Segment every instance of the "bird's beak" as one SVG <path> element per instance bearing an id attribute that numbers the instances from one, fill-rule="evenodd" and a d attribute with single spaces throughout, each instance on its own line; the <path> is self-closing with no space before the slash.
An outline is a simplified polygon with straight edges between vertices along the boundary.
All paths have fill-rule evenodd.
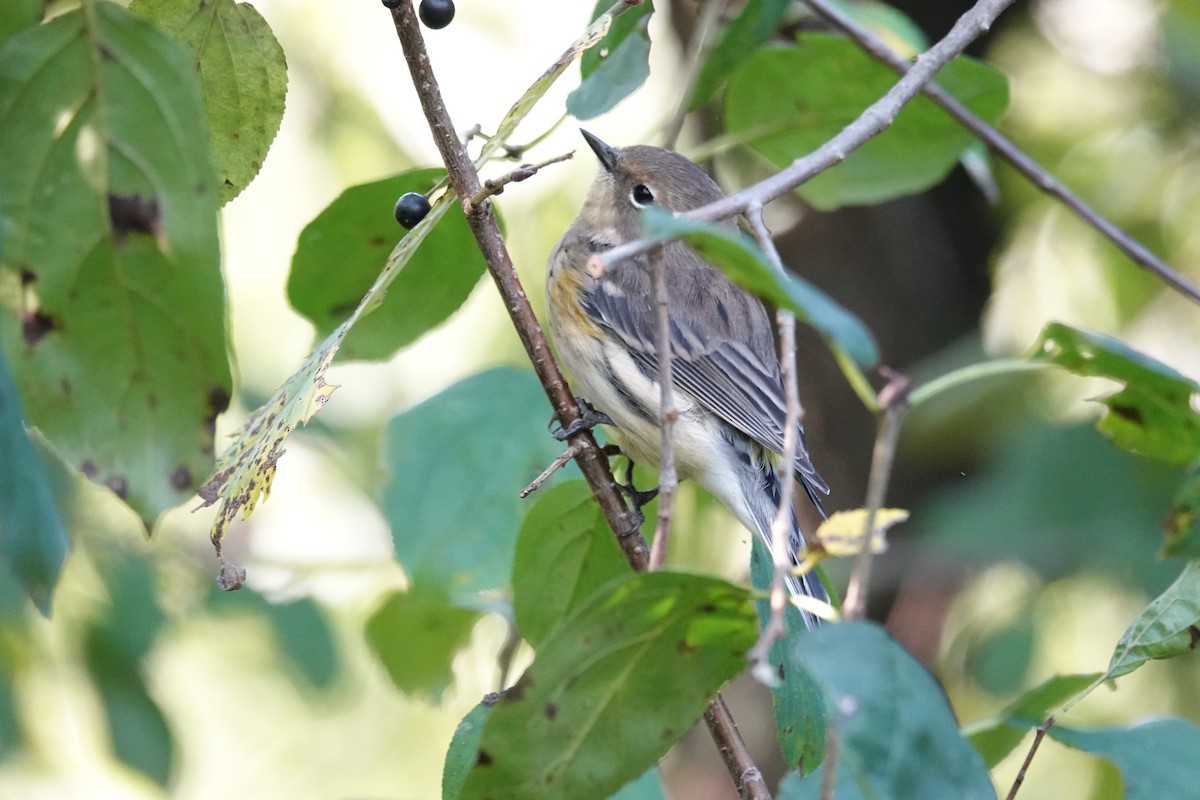
<path id="1" fill-rule="evenodd" d="M 608 172 L 612 172 L 615 168 L 618 156 L 618 151 L 614 148 L 610 146 L 591 133 L 581 128 L 580 132 L 603 166 Z"/>

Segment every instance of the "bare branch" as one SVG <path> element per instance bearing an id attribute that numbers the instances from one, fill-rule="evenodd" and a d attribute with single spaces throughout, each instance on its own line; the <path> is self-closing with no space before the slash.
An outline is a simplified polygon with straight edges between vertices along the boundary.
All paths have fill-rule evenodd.
<path id="1" fill-rule="evenodd" d="M 1006 800 L 1014 800 L 1023 783 L 1033 758 L 1038 750 L 1049 729 L 1055 724 L 1055 717 L 1051 716 L 1035 729 L 1035 736 L 1009 792 L 1006 796 Z"/>
<path id="2" fill-rule="evenodd" d="M 1044 192 L 1057 199 L 1087 223 L 1107 238 L 1137 265 L 1152 272 L 1175 290 L 1195 301 L 1200 302 L 1200 289 L 1187 278 L 1172 269 L 1146 247 L 1099 213 L 996 129 L 976 116 L 959 100 L 935 83 L 929 83 L 921 90 L 960 123 L 983 141 L 989 149 L 1008 163 Z M 904 75 L 910 68 L 910 63 L 869 30 L 857 23 L 828 0 L 804 0 L 815 12 L 855 41 L 870 55 L 899 73 Z"/>
<path id="3" fill-rule="evenodd" d="M 655 294 L 656 318 L 655 342 L 659 366 L 661 442 L 660 447 L 659 508 L 648 568 L 652 570 L 662 567 L 665 562 L 667 547 L 669 541 L 671 520 L 678 481 L 673 448 L 673 430 L 677 415 L 673 398 L 673 372 L 670 342 L 669 298 L 665 275 L 666 269 L 662 252 L 660 248 L 651 252 L 650 258 Z"/>
<path id="4" fill-rule="evenodd" d="M 706 710 L 704 716 L 727 768 L 734 781 L 740 800 L 771 800 L 771 796 L 760 771 L 755 764 L 721 696 L 718 694 Z"/>
<path id="5" fill-rule="evenodd" d="M 842 610 L 844 619 L 861 619 L 864 615 L 872 561 L 872 543 L 876 517 L 884 502 L 903 418 L 908 409 L 909 382 L 906 376 L 881 368 L 889 383 L 879 392 L 878 401 L 881 411 L 867 487 L 865 532 L 860 550 L 852 569 Z"/>
<path id="6" fill-rule="evenodd" d="M 786 408 L 783 441 L 783 462 L 779 480 L 782 485 L 780 502 L 771 526 L 771 547 L 774 567 L 770 593 L 770 616 L 748 658 L 754 666 L 755 674 L 763 682 L 775 679 L 769 667 L 769 655 L 772 644 L 787 634 L 785 611 L 787 600 L 785 577 L 792 566 L 789 540 L 794 518 L 792 491 L 798 443 L 798 431 L 801 415 L 795 365 L 795 318 L 793 313 L 780 309 L 777 313 L 780 343 L 780 364 L 784 384 Z M 761 206 L 756 205 L 747 210 L 746 218 L 757 241 L 773 266 L 782 273 L 784 267 L 764 220 Z"/>
<path id="7" fill-rule="evenodd" d="M 685 61 L 687 71 L 676 109 L 665 129 L 662 146 L 674 149 L 687 116 L 692 95 L 701 72 L 715 41 L 716 28 L 726 4 L 725 0 L 707 0 L 693 30 L 691 47 Z"/>
<path id="8" fill-rule="evenodd" d="M 573 158 L 574 151 L 572 151 L 535 164 L 524 163 L 498 179 L 489 179 L 483 182 L 483 188 L 470 198 L 469 202 L 472 207 L 482 202 L 490 196 L 501 194 L 509 183 L 523 181 L 535 175 L 541 168 Z"/>
<path id="9" fill-rule="evenodd" d="M 477 241 L 488 268 L 535 370 L 564 429 L 580 418 L 580 410 L 563 377 L 522 287 L 488 200 L 478 204 L 463 203 L 467 221 Z M 447 169 L 451 187 L 459 198 L 471 198 L 482 189 L 478 174 L 459 138 L 446 108 L 424 44 L 415 12 L 410 2 L 403 2 L 391 12 L 414 85 L 434 139 Z M 576 459 L 632 566 L 644 570 L 648 554 L 645 542 L 616 485 L 606 458 L 601 452 L 590 431 L 585 429 L 575 434 L 570 441 L 584 443 Z"/>
<path id="10" fill-rule="evenodd" d="M 468 222 L 520 339 L 564 429 L 581 417 L 580 410 L 563 377 L 522 288 L 488 200 L 476 205 L 464 203 Z M 455 130 L 441 95 L 411 2 L 402 2 L 392 12 L 395 27 L 427 122 L 448 172 L 450 185 L 459 198 L 472 198 L 481 188 L 478 174 Z M 644 571 L 648 562 L 646 544 L 619 491 L 606 459 L 588 429 L 574 434 L 570 441 L 583 447 L 576 459 L 633 570 Z M 703 716 L 743 800 L 770 800 L 768 789 L 719 693 L 710 703 Z M 616 5 L 627 8 L 638 4 L 641 0 L 625 0 Z M 489 144 L 499 147 L 495 138 Z"/>
<path id="11" fill-rule="evenodd" d="M 573 442 L 541 473 L 519 493 L 519 497 L 523 499 L 539 489 L 544 482 L 555 472 L 565 466 L 567 462 L 581 453 L 585 447 L 582 438 Z"/>
<path id="12" fill-rule="evenodd" d="M 763 205 L 791 191 L 801 184 L 845 159 L 848 154 L 888 127 L 900 111 L 943 66 L 959 54 L 976 38 L 988 29 L 995 19 L 1014 0 L 980 0 L 975 6 L 960 18 L 944 38 L 917 59 L 910 69 L 884 96 L 869 107 L 853 122 L 815 151 L 794 161 L 789 167 L 735 194 L 680 215 L 684 218 L 701 221 L 715 221 L 731 218 L 755 205 Z M 600 261 L 604 268 L 645 252 L 663 240 L 638 240 L 615 248 L 601 255 Z"/>

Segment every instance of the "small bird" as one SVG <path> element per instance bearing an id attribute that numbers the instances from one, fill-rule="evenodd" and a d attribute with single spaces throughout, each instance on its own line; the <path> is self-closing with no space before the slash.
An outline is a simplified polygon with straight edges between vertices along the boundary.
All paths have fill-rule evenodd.
<path id="1" fill-rule="evenodd" d="M 611 421 L 610 435 L 630 459 L 659 467 L 661 430 L 659 366 L 656 344 L 656 307 L 649 256 L 643 255 L 612 264 L 596 279 L 586 269 L 590 257 L 642 237 L 642 210 L 654 206 L 673 212 L 687 211 L 723 198 L 720 187 L 697 165 L 675 151 L 649 146 L 611 147 L 589 132 L 580 131 L 602 165 L 578 215 L 550 254 L 547 277 L 548 326 L 562 361 L 575 378 L 575 391 Z M 771 544 L 770 528 L 786 488 L 780 481 L 786 408 L 784 390 L 770 319 L 761 301 L 735 284 L 681 241 L 664 244 L 660 252 L 667 287 L 674 405 L 678 415 L 673 430 L 675 461 L 680 479 L 694 479 L 725 504 L 745 526 Z M 794 475 L 824 517 L 819 495 L 830 491 L 810 461 L 800 429 Z M 787 578 L 790 592 L 829 599 L 815 574 Z M 788 554 L 794 564 L 805 544 L 793 510 Z M 820 620 L 805 612 L 807 626 L 814 627 Z"/>

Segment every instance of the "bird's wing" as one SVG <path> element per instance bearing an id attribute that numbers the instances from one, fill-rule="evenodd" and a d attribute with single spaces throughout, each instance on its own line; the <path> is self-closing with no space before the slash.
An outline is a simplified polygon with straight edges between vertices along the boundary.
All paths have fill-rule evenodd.
<path id="1" fill-rule="evenodd" d="M 721 272 L 699 259 L 684 245 L 677 243 L 664 247 L 671 314 L 670 342 L 674 382 L 709 411 L 772 451 L 782 453 L 786 408 L 783 387 L 770 322 L 760 301 L 742 290 L 733 287 Z M 612 330 L 628 348 L 647 375 L 657 380 L 658 360 L 655 344 L 656 314 L 649 268 L 644 260 L 636 259 L 613 266 L 585 295 L 580 305 L 591 318 Z M 802 431 L 796 461 L 797 476 L 820 509 L 816 492 L 828 494 L 829 488 L 810 462 Z"/>

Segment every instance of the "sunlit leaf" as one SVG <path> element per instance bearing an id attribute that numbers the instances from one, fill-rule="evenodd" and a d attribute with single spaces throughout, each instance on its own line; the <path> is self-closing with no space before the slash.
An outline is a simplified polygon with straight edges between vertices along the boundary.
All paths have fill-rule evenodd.
<path id="1" fill-rule="evenodd" d="M 1196 757 L 1200 750 L 1200 730 L 1192 723 L 1182 719 L 1171 718 L 1153 721 L 1127 728 L 1105 728 L 1090 730 L 1080 730 L 1055 726 L 1049 729 L 1049 736 L 1064 745 L 1100 756 L 1113 762 L 1120 769 L 1125 800 L 1197 800 L 1200 796 L 1200 760 Z"/>
<path id="2" fill-rule="evenodd" d="M 1190 463 L 1200 458 L 1200 415 L 1191 407 L 1191 400 L 1200 390 L 1200 385 L 1159 361 L 1135 350 L 1119 340 L 1104 334 L 1080 330 L 1060 323 L 1051 323 L 1045 327 L 1029 358 L 1056 364 L 1079 375 L 1104 377 L 1125 383 L 1124 389 L 1098 399 L 1108 410 L 1096 427 L 1122 449 L 1175 464 Z"/>
<path id="3" fill-rule="evenodd" d="M 498 695 L 489 695 L 484 701 L 479 703 L 464 717 L 455 730 L 443 765 L 442 782 L 442 800 L 456 800 L 461 794 L 469 771 L 476 761 L 484 727 L 492 706 Z"/>
<path id="4" fill-rule="evenodd" d="M 519 498 L 520 489 L 557 456 L 563 446 L 546 432 L 551 409 L 533 373 L 511 368 L 498 368 L 471 376 L 391 420 L 385 436 L 385 462 L 391 476 L 383 488 L 382 509 L 390 525 L 397 557 L 414 582 L 440 587 L 451 599 L 463 599 L 481 590 L 503 586 L 509 581 L 517 532 L 526 502 Z"/>
<path id="5" fill-rule="evenodd" d="M 479 618 L 478 612 L 454 606 L 437 588 L 414 584 L 411 590 L 390 595 L 371 616 L 366 627 L 367 641 L 400 691 L 418 695 L 437 701 L 453 679 L 452 658 L 468 641 L 472 628 Z"/>
<path id="6" fill-rule="evenodd" d="M 780 169 L 812 151 L 846 127 L 871 104 L 884 95 L 897 80 L 895 73 L 872 59 L 850 40 L 822 33 L 804 33 L 795 47 L 760 49 L 736 71 L 725 94 L 725 122 L 730 133 L 749 136 L 751 147 Z M 920 96 L 908 103 L 888 129 L 848 155 L 844 161 L 802 185 L 797 191 L 815 206 L 822 209 L 877 202 L 926 189 L 942 179 L 958 161 L 960 154 L 973 142 L 973 136 L 928 98 Z M 994 122 L 1007 104 L 1007 84 L 1002 72 L 962 56 L 943 68 L 935 80 L 985 121 Z"/>
<path id="7" fill-rule="evenodd" d="M 969 800 L 996 796 L 984 761 L 961 735 L 945 695 L 928 671 L 878 626 L 861 621 L 821 627 L 799 638 L 793 646 L 798 658 L 825 692 L 829 724 L 835 726 L 838 743 L 839 786 L 852 785 L 848 798 L 858 795 L 868 798 L 919 797 L 925 800 Z M 818 798 L 822 770 L 796 785 L 803 791 L 788 797 Z"/>
<path id="8" fill-rule="evenodd" d="M 581 71 L 583 79 L 581 85 L 569 94 L 566 103 L 568 112 L 578 120 L 591 119 L 611 109 L 642 85 L 650 74 L 648 61 L 650 44 L 647 27 L 653 4 L 648 0 L 616 17 L 599 47 L 588 49 L 581 57 Z M 593 12 L 593 22 L 612 6 L 611 0 L 600 0 Z"/>
<path id="9" fill-rule="evenodd" d="M 520 634 L 537 650 L 546 635 L 602 585 L 629 572 L 629 566 L 586 482 L 578 480 L 538 492 L 536 504 L 527 513 L 518 533 L 513 566 L 513 608 Z"/>
<path id="10" fill-rule="evenodd" d="M 1105 677 L 1116 678 L 1133 671 L 1149 660 L 1171 658 L 1194 650 L 1200 641 L 1200 562 L 1190 562 L 1175 582 L 1143 610 L 1122 636 L 1111 658 Z"/>
<path id="11" fill-rule="evenodd" d="M 252 5 L 231 0 L 211 0 L 201 3 L 190 0 L 132 0 L 130 10 L 148 18 L 182 44 L 192 53 L 203 94 L 210 139 L 221 183 L 220 192 L 222 203 L 234 198 L 257 175 L 282 120 L 287 83 L 287 68 L 284 53 L 267 22 Z"/>
<path id="12" fill-rule="evenodd" d="M 650 209 L 643 215 L 647 234 L 654 236 L 680 236 L 700 255 L 723 270 L 734 282 L 777 306 L 793 311 L 798 318 L 814 327 L 833 344 L 844 350 L 862 366 L 873 366 L 878 360 L 878 352 L 870 332 L 855 316 L 811 284 L 793 273 L 783 274 L 772 267 L 756 243 L 747 236 L 720 226 L 686 220 L 657 209 Z"/>
<path id="13" fill-rule="evenodd" d="M 709 577 L 652 571 L 607 584 L 546 638 L 531 667 L 491 710 L 462 798 L 576 799 L 606 797 L 653 765 L 694 724 L 714 691 L 746 665 L 744 654 L 756 639 L 755 615 L 746 590 Z"/>
<path id="14" fill-rule="evenodd" d="M 0 461 L 0 562 L 22 585 L 30 598 L 44 615 L 49 615 L 52 595 L 68 550 L 69 537 L 41 463 L 30 441 L 24 422 L 24 415 L 4 355 L 0 352 L 0 453 L 4 454 Z"/>
<path id="15" fill-rule="evenodd" d="M 247 518 L 259 500 L 268 497 L 278 461 L 282 455 L 287 438 L 295 427 L 308 421 L 324 404 L 337 387 L 326 382 L 323 377 L 349 324 L 343 324 L 314 351 L 306 361 L 234 435 L 234 441 L 218 458 L 215 472 L 198 491 L 204 506 L 219 504 L 210 536 L 222 564 L 218 582 L 222 589 L 239 589 L 245 577 L 244 572 L 224 559 L 221 553 L 221 543 L 229 525 L 239 512 Z"/>
<path id="16" fill-rule="evenodd" d="M 70 463 L 129 502 L 149 526 L 164 511 L 188 498 L 211 465 L 214 418 L 227 407 L 232 387 L 226 349 L 223 288 L 217 232 L 217 187 L 199 90 L 189 59 L 179 44 L 115 3 L 100 2 L 76 9 L 9 39 L 0 50 L 0 129 L 6 133 L 0 156 L 6 238 L 0 272 L 0 334 L 31 424 L 41 429 Z"/>
<path id="17" fill-rule="evenodd" d="M 402 233 L 392 211 L 397 198 L 407 192 L 427 193 L 446 173 L 439 169 L 421 169 L 348 189 L 323 210 L 300 234 L 288 282 L 288 294 L 291 304 L 315 325 L 320 336 L 330 335 L 347 318 L 373 284 Z M 433 228 L 396 277 L 380 303 L 365 314 L 348 335 L 338 353 L 341 360 L 386 360 L 458 311 L 487 269 L 458 202 L 452 204 L 443 220 Z"/>
<path id="18" fill-rule="evenodd" d="M 983 758 L 989 768 L 994 767 L 1015 749 L 1031 728 L 1040 724 L 1054 711 L 1093 685 L 1101 677 L 1100 673 L 1076 675 L 1060 675 L 1052 678 L 1025 693 L 999 713 L 977 721 L 964 728 L 963 732 Z"/>

